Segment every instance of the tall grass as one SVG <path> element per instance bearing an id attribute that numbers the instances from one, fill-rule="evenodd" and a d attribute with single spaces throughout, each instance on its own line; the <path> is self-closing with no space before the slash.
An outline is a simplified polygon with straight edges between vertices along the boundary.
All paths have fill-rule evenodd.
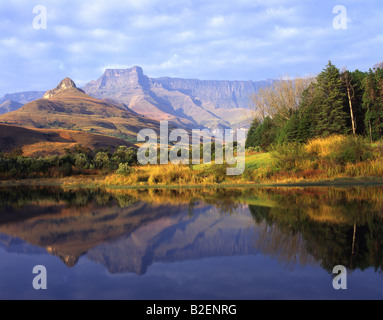
<path id="1" fill-rule="evenodd" d="M 336 135 L 325 138 L 319 138 L 311 140 L 305 145 L 297 143 L 288 143 L 276 145 L 272 148 L 272 163 L 269 167 L 256 170 L 256 176 L 261 180 L 283 181 L 286 182 L 297 180 L 315 180 L 342 177 L 383 177 L 383 147 L 382 143 L 378 143 L 371 145 L 364 137 L 357 137 Z"/>
<path id="2" fill-rule="evenodd" d="M 198 185 L 222 183 L 227 179 L 227 172 L 226 174 L 227 166 L 225 165 L 210 165 L 198 170 L 193 169 L 192 166 L 168 164 L 169 165 L 156 165 L 138 166 L 125 175 L 117 174 L 109 175 L 105 180 L 105 185 L 162 185 L 166 186 L 171 185 Z"/>
<path id="3" fill-rule="evenodd" d="M 334 149 L 340 148 L 341 144 L 348 138 L 345 136 L 339 135 L 335 135 L 325 138 L 318 138 L 310 140 L 305 146 L 305 149 L 308 154 L 321 158 L 325 158 L 330 156 L 334 151 Z"/>
<path id="4" fill-rule="evenodd" d="M 302 181 L 315 181 L 343 177 L 383 177 L 383 142 L 372 145 L 364 138 L 356 138 L 349 136 L 341 136 L 337 135 L 325 138 L 320 138 L 309 141 L 307 144 L 289 143 L 274 146 L 269 154 L 247 155 L 246 171 L 243 175 L 228 177 L 226 171 L 227 165 L 206 165 L 194 166 L 169 164 L 165 165 L 155 165 L 139 166 L 132 168 L 121 166 L 116 174 L 108 175 L 103 183 L 106 185 L 143 186 L 205 185 L 210 185 L 224 183 L 232 184 L 274 182 L 283 183 Z"/>
<path id="5" fill-rule="evenodd" d="M 157 165 L 137 167 L 131 174 L 125 175 L 120 175 L 116 174 L 108 176 L 105 180 L 105 183 L 111 185 L 155 185 L 157 184 L 162 185 L 166 185 L 198 183 L 196 176 L 192 171 L 190 167 L 182 165 L 176 165 L 170 164 L 168 165 Z"/>

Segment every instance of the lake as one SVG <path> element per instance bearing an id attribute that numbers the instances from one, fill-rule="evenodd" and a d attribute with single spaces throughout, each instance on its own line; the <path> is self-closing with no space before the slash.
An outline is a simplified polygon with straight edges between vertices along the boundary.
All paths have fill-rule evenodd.
<path id="1" fill-rule="evenodd" d="M 383 188 L 285 188 L 117 190 L 63 189 L 56 187 L 17 187 L 0 189 L 0 299 L 119 299 L 142 300 L 222 300 L 289 299 L 383 299 Z M 333 286 L 333 268 L 338 265 L 347 267 L 347 290 L 335 290 Z M 35 290 L 31 283 L 35 276 L 32 271 L 37 264 L 47 269 L 47 290 Z"/>

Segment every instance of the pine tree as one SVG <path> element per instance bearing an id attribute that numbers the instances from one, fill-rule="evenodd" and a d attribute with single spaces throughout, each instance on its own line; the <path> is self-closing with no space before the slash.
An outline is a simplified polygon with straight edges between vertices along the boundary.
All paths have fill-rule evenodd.
<path id="1" fill-rule="evenodd" d="M 317 106 L 318 113 L 317 116 L 316 135 L 321 136 L 327 136 L 333 134 L 344 134 L 349 132 L 349 128 L 347 128 L 347 119 L 348 115 L 345 111 L 347 107 L 347 97 L 343 87 L 340 75 L 340 71 L 330 61 L 327 66 L 317 78 L 317 82 L 315 85 L 315 102 Z"/>
<path id="2" fill-rule="evenodd" d="M 366 130 L 365 121 L 366 111 L 363 107 L 363 95 L 364 93 L 363 84 L 368 74 L 367 72 L 363 72 L 356 70 L 351 73 L 353 81 L 354 93 L 353 105 L 354 107 L 354 113 L 356 125 L 356 131 L 358 135 L 365 135 L 367 131 Z"/>
<path id="3" fill-rule="evenodd" d="M 246 148 L 256 147 L 258 145 L 256 145 L 258 141 L 256 140 L 258 140 L 256 136 L 256 131 L 259 125 L 260 125 L 260 122 L 256 117 L 253 121 L 248 133 L 246 143 Z"/>
<path id="4" fill-rule="evenodd" d="M 368 76 L 365 78 L 364 85 L 363 106 L 366 110 L 365 122 L 368 134 L 371 140 L 372 141 L 380 139 L 383 135 L 383 69 L 378 68 L 374 71 L 370 69 Z"/>
<path id="5" fill-rule="evenodd" d="M 309 88 L 304 91 L 301 105 L 299 111 L 298 118 L 299 116 L 299 124 L 297 130 L 297 142 L 305 142 L 310 139 L 315 137 L 315 133 L 317 132 L 318 116 L 318 100 L 316 92 L 316 88 L 315 84 L 311 84 Z"/>
<path id="6" fill-rule="evenodd" d="M 295 112 L 294 112 L 290 119 L 283 128 L 280 132 L 277 141 L 279 143 L 294 142 L 298 141 L 298 129 L 300 121 L 299 116 L 299 112 L 297 111 Z"/>
<path id="7" fill-rule="evenodd" d="M 303 111 L 302 112 L 301 116 L 297 130 L 297 141 L 303 143 L 301 142 L 306 142 L 310 139 L 314 138 L 315 137 L 316 127 L 316 112 L 315 105 L 310 105 L 308 108 Z"/>
<path id="8" fill-rule="evenodd" d="M 275 124 L 274 120 L 267 116 L 261 124 L 256 118 L 253 122 L 251 129 L 250 129 L 246 143 L 246 148 L 255 147 L 260 147 L 264 150 L 267 150 L 270 146 L 270 145 L 274 143 L 276 139 L 278 131 L 278 127 Z"/>

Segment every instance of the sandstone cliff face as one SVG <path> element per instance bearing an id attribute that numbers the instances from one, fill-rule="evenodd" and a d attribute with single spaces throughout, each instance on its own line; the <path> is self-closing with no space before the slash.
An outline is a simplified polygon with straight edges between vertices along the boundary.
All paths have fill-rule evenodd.
<path id="1" fill-rule="evenodd" d="M 123 70 L 119 70 L 107 69 L 103 75 L 97 80 L 89 82 L 84 88 L 86 92 L 92 93 L 93 96 L 98 97 L 106 97 L 104 96 L 115 97 L 113 96 L 123 93 L 120 91 L 131 92 L 135 92 L 136 89 L 138 93 L 143 93 L 149 90 L 150 86 L 149 78 L 144 75 L 142 68 L 138 67 L 132 67 L 134 68 Z"/>
<path id="2" fill-rule="evenodd" d="M 151 79 L 144 75 L 142 68 L 138 67 L 123 70 L 107 70 L 100 78 L 85 85 L 83 89 L 87 94 L 100 99 L 108 98 L 124 104 L 137 113 L 160 120 L 167 120 L 179 125 L 189 127 L 226 128 L 242 125 L 247 119 L 250 124 L 249 111 L 251 97 L 259 88 L 271 83 L 267 81 L 258 82 L 246 81 L 208 81 L 165 78 Z"/>
<path id="3" fill-rule="evenodd" d="M 210 103 L 215 106 L 216 109 L 220 109 L 249 108 L 251 95 L 255 93 L 260 88 L 270 83 L 269 81 L 262 81 L 258 82 L 248 81 L 210 81 L 192 80 L 165 78 L 160 78 L 156 79 L 151 79 L 152 85 L 160 85 L 169 90 L 176 90 L 193 97 L 205 103 Z"/>

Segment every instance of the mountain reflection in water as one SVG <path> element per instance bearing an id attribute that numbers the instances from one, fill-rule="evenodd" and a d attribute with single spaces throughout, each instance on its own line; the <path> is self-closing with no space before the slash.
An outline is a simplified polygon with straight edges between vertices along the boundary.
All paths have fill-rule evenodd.
<path id="1" fill-rule="evenodd" d="M 351 270 L 373 268 L 379 273 L 383 267 L 383 188 L 284 188 L 244 189 L 118 190 L 66 190 L 53 188 L 9 188 L 0 190 L 0 246 L 9 252 L 40 254 L 47 252 L 58 257 L 69 267 L 74 267 L 82 256 L 102 265 L 111 273 L 126 273 L 145 274 L 149 266 L 157 262 L 177 262 L 204 258 L 262 254 L 273 257 L 286 266 L 319 264 L 330 273 L 335 265 L 342 264 Z"/>

